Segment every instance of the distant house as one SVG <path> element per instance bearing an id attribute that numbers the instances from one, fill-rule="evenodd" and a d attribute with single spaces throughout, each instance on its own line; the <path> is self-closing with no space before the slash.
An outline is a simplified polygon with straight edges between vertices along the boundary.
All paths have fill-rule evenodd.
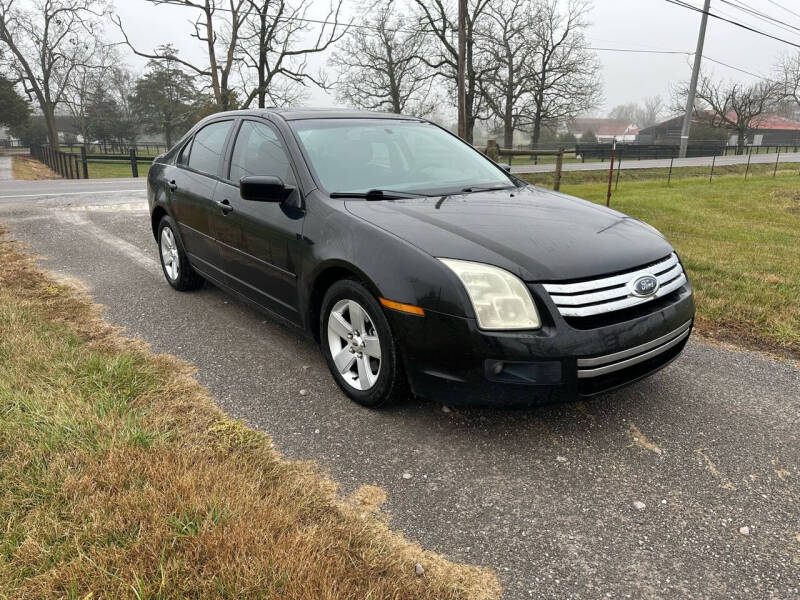
<path id="1" fill-rule="evenodd" d="M 639 130 L 636 124 L 621 120 L 605 118 L 577 118 L 567 123 L 567 130 L 574 135 L 579 141 L 583 134 L 589 131 L 593 132 L 597 138 L 598 143 L 611 143 L 615 141 L 623 143 L 632 143 L 636 141 Z"/>
<path id="2" fill-rule="evenodd" d="M 782 145 L 800 145 L 800 122 L 774 114 L 763 114 L 754 121 L 746 133 L 745 145 L 757 146 Z M 648 128 L 643 129 L 639 132 L 641 141 L 645 143 L 667 144 L 680 145 L 680 134 L 684 117 L 678 116 L 667 120 Z M 711 118 L 710 113 L 698 113 L 692 120 L 693 125 L 708 126 Z M 730 134 L 728 144 L 737 145 L 737 135 L 732 129 L 728 128 Z M 732 119 L 736 118 L 731 114 Z"/>
<path id="3" fill-rule="evenodd" d="M 6 127 L 0 127 L 0 147 L 15 147 L 20 145 L 20 140 L 12 135 Z"/>

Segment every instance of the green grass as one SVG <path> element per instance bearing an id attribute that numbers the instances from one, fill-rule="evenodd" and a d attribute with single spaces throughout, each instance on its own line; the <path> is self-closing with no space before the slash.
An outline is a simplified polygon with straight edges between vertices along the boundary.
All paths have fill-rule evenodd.
<path id="1" fill-rule="evenodd" d="M 695 290 L 699 329 L 713 337 L 800 357 L 800 178 L 797 165 L 782 165 L 776 178 L 772 178 L 772 165 L 758 165 L 750 168 L 757 173 L 746 180 L 739 174 L 719 175 L 709 184 L 707 168 L 700 178 L 696 169 L 682 169 L 669 186 L 663 173 L 634 171 L 624 173 L 618 190 L 612 194 L 611 207 L 647 222 L 660 230 L 676 248 L 688 271 Z M 605 204 L 607 183 L 595 173 L 570 173 L 563 181 L 562 192 Z M 544 178 L 545 185 L 549 187 L 553 179 Z M 524 177 L 541 181 L 540 177 Z"/>
<path id="2" fill-rule="evenodd" d="M 711 174 L 710 166 L 700 167 L 674 167 L 670 177 L 668 168 L 648 169 L 626 169 L 624 161 L 618 178 L 616 164 L 613 177 L 612 188 L 618 184 L 619 190 L 629 182 L 644 181 L 674 182 L 684 179 L 698 179 L 708 182 Z M 574 184 L 599 183 L 607 187 L 609 172 L 609 163 L 605 162 L 604 169 L 587 171 L 563 171 L 562 176 L 562 186 Z M 747 165 L 717 165 L 714 169 L 712 185 L 728 177 L 744 181 Z M 750 164 L 748 179 L 759 177 L 771 177 L 775 169 L 775 164 Z M 519 177 L 531 183 L 548 186 L 553 184 L 553 172 L 548 173 L 518 174 Z M 789 177 L 800 175 L 800 163 L 780 163 L 776 177 Z"/>
<path id="3" fill-rule="evenodd" d="M 132 171 L 130 162 L 119 163 L 113 162 L 94 162 L 89 159 L 88 164 L 89 179 L 108 178 L 132 178 Z M 140 162 L 138 165 L 138 176 L 142 178 L 146 178 L 150 167 L 150 163 Z"/>

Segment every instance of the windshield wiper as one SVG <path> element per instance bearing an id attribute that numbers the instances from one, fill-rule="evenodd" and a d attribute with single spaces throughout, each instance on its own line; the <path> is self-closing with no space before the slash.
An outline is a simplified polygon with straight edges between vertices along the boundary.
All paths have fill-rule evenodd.
<path id="1" fill-rule="evenodd" d="M 334 192 L 330 194 L 330 198 L 361 198 L 372 201 L 400 199 L 408 199 L 426 197 L 426 195 L 388 190 L 376 189 L 372 189 L 364 193 L 362 192 Z"/>
<path id="2" fill-rule="evenodd" d="M 476 192 L 481 191 L 496 191 L 500 190 L 516 188 L 518 186 L 512 185 L 486 186 L 470 186 L 462 188 L 461 192 L 466 193 Z"/>

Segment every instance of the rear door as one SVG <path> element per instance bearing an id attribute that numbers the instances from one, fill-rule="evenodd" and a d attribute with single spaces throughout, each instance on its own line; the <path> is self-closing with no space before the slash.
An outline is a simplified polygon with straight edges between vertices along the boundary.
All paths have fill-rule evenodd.
<path id="1" fill-rule="evenodd" d="M 239 126 L 230 156 L 228 172 L 216 188 L 215 201 L 230 205 L 216 222 L 215 236 L 218 240 L 225 271 L 236 289 L 259 304 L 295 322 L 299 322 L 297 299 L 297 270 L 304 212 L 300 207 L 300 195 L 295 174 L 281 134 L 269 123 L 259 120 L 244 119 Z M 243 176 L 266 175 L 279 177 L 283 182 L 296 188 L 292 195 L 283 202 L 264 202 L 243 200 L 239 193 L 239 181 Z"/>
<path id="2" fill-rule="evenodd" d="M 199 269 L 213 276 L 218 275 L 220 259 L 218 247 L 213 236 L 213 221 L 219 214 L 214 201 L 214 193 L 220 177 L 225 149 L 235 121 L 229 119 L 210 123 L 199 130 L 184 147 L 179 155 L 176 167 L 172 172 L 174 178 L 168 182 L 171 189 L 171 204 L 173 215 L 177 222 L 182 241 L 191 263 Z"/>

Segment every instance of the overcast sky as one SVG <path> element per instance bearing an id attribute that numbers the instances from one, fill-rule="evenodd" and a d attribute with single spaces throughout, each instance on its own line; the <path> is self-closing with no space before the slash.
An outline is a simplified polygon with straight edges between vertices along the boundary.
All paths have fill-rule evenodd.
<path id="1" fill-rule="evenodd" d="M 701 15 L 663 0 L 595 0 L 587 35 L 592 47 L 694 52 Z M 605 90 L 605 103 L 596 113 L 603 114 L 615 105 L 640 100 L 644 97 L 659 94 L 668 100 L 673 83 L 689 78 L 691 57 L 686 55 L 637 54 L 598 50 Z M 188 36 L 192 29 L 188 20 L 193 11 L 185 8 L 152 5 L 144 0 L 115 0 L 117 10 L 136 45 L 147 51 L 162 43 L 170 42 L 180 48 L 183 56 L 202 59 L 202 47 Z M 779 54 L 800 50 L 712 18 L 709 22 L 704 55 L 755 74 L 770 76 Z M 800 16 L 793 15 L 783 7 L 800 14 L 800 2 L 796 0 L 732 0 L 712 0 L 711 11 L 800 44 Z M 785 30 L 738 10 L 730 4 L 744 5 L 780 19 Z M 705 67 L 721 78 L 754 79 L 748 75 L 707 61 Z M 319 90 L 310 90 L 309 104 L 320 106 L 336 105 L 335 98 Z M 127 60 L 131 67 L 141 72 L 145 61 L 131 55 Z M 320 18 L 326 13 L 327 2 L 315 0 L 314 10 Z M 325 57 L 317 57 L 311 64 L 314 71 L 325 67 Z M 359 5 L 356 0 L 344 0 L 351 15 Z M 686 0 L 700 8 L 703 0 Z M 115 32 L 110 26 L 107 33 L 113 37 Z"/>

